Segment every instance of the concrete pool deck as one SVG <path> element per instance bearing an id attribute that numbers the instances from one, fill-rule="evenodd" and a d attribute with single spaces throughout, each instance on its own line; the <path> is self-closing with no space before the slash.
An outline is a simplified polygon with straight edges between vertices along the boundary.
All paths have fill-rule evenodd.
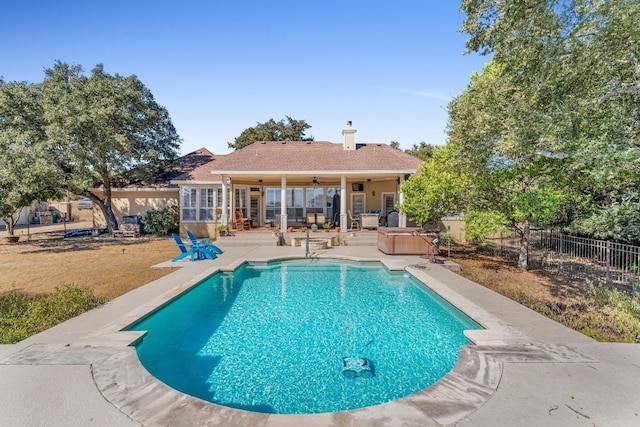
<path id="1" fill-rule="evenodd" d="M 226 245 L 220 241 L 225 253 L 216 260 L 180 263 L 183 268 L 82 315 L 16 344 L 0 346 L 0 425 L 15 426 L 275 426 L 570 426 L 640 426 L 640 345 L 598 343 L 450 271 L 417 256 L 384 255 L 373 246 L 338 246 L 314 255 L 359 260 L 379 260 L 392 269 L 406 268 L 431 288 L 484 326 L 487 330 L 471 331 L 468 336 L 476 345 L 462 347 L 459 362 L 448 375 L 428 389 L 392 402 L 351 411 L 311 415 L 272 415 L 229 409 L 182 394 L 155 380 L 140 364 L 130 343 L 139 336 L 139 332 L 117 332 L 123 327 L 219 269 L 233 269 L 245 260 L 256 261 L 303 255 L 300 247 L 250 246 Z"/>

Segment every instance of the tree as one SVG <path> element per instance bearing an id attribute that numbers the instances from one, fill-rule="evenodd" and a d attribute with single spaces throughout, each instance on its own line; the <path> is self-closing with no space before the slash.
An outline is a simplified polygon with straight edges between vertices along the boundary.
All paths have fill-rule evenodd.
<path id="1" fill-rule="evenodd" d="M 105 72 L 102 65 L 98 64 L 92 71 L 90 76 L 84 76 L 82 66 L 73 66 L 57 61 L 53 68 L 45 70 L 42 102 L 45 121 L 45 128 L 50 148 L 57 153 L 56 164 L 62 175 L 60 186 L 73 193 L 91 198 L 102 210 L 110 231 L 118 227 L 111 203 L 112 186 L 115 179 L 141 165 L 174 160 L 180 140 L 171 121 L 167 110 L 156 102 L 150 90 L 135 76 L 111 75 Z M 98 197 L 90 191 L 95 186 L 102 186 L 102 197 Z"/>
<path id="2" fill-rule="evenodd" d="M 422 160 L 427 161 L 433 157 L 435 149 L 435 146 L 428 144 L 425 142 L 420 142 L 420 145 L 415 144 L 404 152 Z"/>
<path id="3" fill-rule="evenodd" d="M 640 4 L 627 0 L 615 0 L 606 2 L 582 2 L 590 5 L 582 11 L 590 19 L 585 19 L 580 32 L 574 37 L 580 41 L 572 44 L 573 60 L 570 67 L 570 81 L 578 95 L 571 98 L 566 108 L 569 125 L 564 133 L 566 144 L 574 154 L 575 167 L 583 171 L 584 178 L 577 183 L 585 193 L 590 194 L 589 204 L 569 225 L 569 230 L 597 237 L 629 242 L 640 242 L 640 229 L 635 225 L 640 214 L 640 117 L 640 32 L 637 27 L 640 17 Z"/>
<path id="4" fill-rule="evenodd" d="M 510 77 L 510 68 L 493 60 L 483 69 L 481 74 L 474 75 L 468 89 L 450 103 L 449 130 L 452 158 L 460 159 L 458 167 L 474 185 L 468 188 L 463 209 L 468 213 L 470 235 L 474 235 L 474 229 L 486 229 L 487 224 L 494 224 L 499 227 L 507 223 L 518 230 L 521 244 L 518 265 L 522 269 L 528 269 L 528 252 L 531 223 L 540 225 L 552 223 L 556 218 L 555 213 L 564 200 L 562 193 L 570 190 L 560 178 L 560 171 L 570 159 L 554 156 L 547 147 L 547 111 L 549 107 L 545 96 L 528 84 L 524 85 Z"/>
<path id="5" fill-rule="evenodd" d="M 399 207 L 401 211 L 413 219 L 419 225 L 434 223 L 444 216 L 451 213 L 459 214 L 464 204 L 463 200 L 465 189 L 471 184 L 465 175 L 460 173 L 460 170 L 455 167 L 456 160 L 453 156 L 452 145 L 446 145 L 434 149 L 432 157 L 420 165 L 418 173 L 403 183 L 401 190 L 404 195 L 404 201 Z"/>
<path id="6" fill-rule="evenodd" d="M 229 148 L 237 150 L 254 143 L 258 141 L 314 141 L 314 136 L 306 137 L 304 132 L 311 127 L 303 120 L 296 120 L 286 115 L 286 120 L 275 121 L 271 118 L 266 123 L 257 123 L 256 127 L 251 127 L 244 130 L 239 136 L 234 139 L 234 143 L 228 143 Z"/>
<path id="7" fill-rule="evenodd" d="M 532 222 L 539 225 L 562 224 L 575 228 L 587 215 L 601 215 L 611 218 L 608 207 L 625 206 L 614 210 L 628 216 L 626 223 L 632 222 L 640 208 L 638 196 L 640 154 L 638 117 L 639 85 L 638 49 L 640 33 L 636 30 L 640 6 L 632 0 L 599 1 L 581 0 L 572 1 L 464 0 L 460 10 L 467 14 L 463 29 L 470 37 L 466 45 L 470 51 L 493 54 L 491 65 L 473 78 L 469 88 L 450 104 L 450 139 L 461 148 L 459 155 L 466 157 L 477 184 L 472 208 L 478 212 L 499 214 L 521 230 L 521 244 L 519 267 L 527 267 L 528 228 Z M 592 226 L 603 222 L 587 221 Z"/>
<path id="8" fill-rule="evenodd" d="M 567 211 L 568 229 L 582 233 L 628 241 L 640 241 L 640 234 L 610 233 L 620 227 L 610 214 L 612 210 L 627 217 L 622 223 L 632 222 L 640 213 L 640 172 L 637 166 L 640 161 L 640 64 L 640 32 L 636 29 L 640 18 L 640 3 L 630 0 L 595 1 L 591 0 L 527 2 L 518 1 L 464 0 L 460 10 L 467 13 L 464 29 L 470 36 L 467 46 L 469 50 L 493 53 L 495 61 L 503 65 L 510 80 L 548 104 L 541 117 L 546 121 L 545 143 L 557 153 L 564 153 L 572 159 L 571 166 L 563 171 L 562 177 L 572 176 L 575 189 L 586 196 Z"/>
<path id="9" fill-rule="evenodd" d="M 389 144 L 391 148 L 394 148 L 399 150 L 400 149 L 400 145 L 399 142 L 395 141 L 390 141 L 390 144 Z"/>
<path id="10" fill-rule="evenodd" d="M 46 148 L 44 130 L 42 126 L 42 112 L 39 100 L 39 87 L 31 84 L 14 82 L 6 83 L 0 80 L 0 215 L 7 228 L 9 235 L 13 235 L 20 210 L 28 206 L 35 200 L 45 200 L 59 195 L 57 184 L 58 179 L 57 170 L 52 164 L 52 153 Z"/>

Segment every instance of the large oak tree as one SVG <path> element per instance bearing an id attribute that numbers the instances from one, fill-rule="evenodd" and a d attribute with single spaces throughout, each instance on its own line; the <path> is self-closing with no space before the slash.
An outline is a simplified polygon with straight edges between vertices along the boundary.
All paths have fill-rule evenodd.
<path id="1" fill-rule="evenodd" d="M 42 101 L 46 133 L 50 146 L 57 152 L 56 164 L 61 172 L 60 187 L 71 192 L 91 198 L 101 209 L 110 230 L 117 228 L 117 221 L 112 209 L 112 186 L 117 177 L 135 170 L 143 170 L 140 166 L 174 160 L 180 140 L 167 110 L 156 102 L 151 92 L 135 75 L 129 76 L 113 75 L 106 73 L 102 65 L 98 64 L 87 77 L 80 66 L 57 62 L 52 68 L 45 70 L 45 79 L 42 84 Z M 90 190 L 97 186 L 102 187 L 102 197 L 97 196 Z"/>

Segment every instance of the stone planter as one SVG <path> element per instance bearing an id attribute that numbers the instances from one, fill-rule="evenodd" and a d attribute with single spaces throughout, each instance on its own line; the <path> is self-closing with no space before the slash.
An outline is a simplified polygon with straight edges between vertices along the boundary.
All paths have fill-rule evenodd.
<path id="1" fill-rule="evenodd" d="M 328 247 L 328 243 L 326 240 L 322 239 L 309 239 L 309 247 L 308 245 L 309 252 L 313 252 L 322 250 L 326 250 Z M 300 245 L 304 253 L 305 252 L 306 252 L 307 247 L 306 246 L 306 239 L 300 242 Z"/>

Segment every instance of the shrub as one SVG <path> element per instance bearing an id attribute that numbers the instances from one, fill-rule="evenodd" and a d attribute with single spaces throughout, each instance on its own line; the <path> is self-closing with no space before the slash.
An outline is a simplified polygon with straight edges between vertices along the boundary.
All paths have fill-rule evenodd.
<path id="1" fill-rule="evenodd" d="M 180 219 L 179 208 L 177 204 L 172 204 L 165 208 L 158 210 L 150 210 L 146 212 L 142 218 L 142 222 L 144 226 L 145 231 L 156 236 L 163 236 L 172 233 L 177 233 L 179 229 L 179 221 Z"/>
<path id="2" fill-rule="evenodd" d="M 11 344 L 20 341 L 30 335 L 26 330 L 26 323 L 24 319 L 30 303 L 30 299 L 26 294 L 13 291 L 0 297 L 0 344 Z"/>
<path id="3" fill-rule="evenodd" d="M 613 307 L 639 320 L 640 322 L 640 294 L 636 291 L 632 291 L 631 293 L 623 292 L 614 288 L 609 288 L 603 285 L 589 283 L 589 287 L 585 294 L 585 298 L 600 307 L 604 307 L 606 306 Z"/>
<path id="4" fill-rule="evenodd" d="M 566 326 L 602 342 L 623 342 L 636 343 L 640 342 L 640 313 L 637 295 L 631 296 L 617 290 L 599 286 L 592 286 L 583 298 L 566 301 L 551 301 L 531 296 L 522 290 L 501 292 L 506 296 L 539 313 Z"/>
<path id="5" fill-rule="evenodd" d="M 483 212 L 470 210 L 465 215 L 466 226 L 465 227 L 465 234 L 468 241 L 473 242 L 482 246 L 486 245 L 486 237 L 490 235 L 506 231 L 506 226 L 508 222 L 504 214 L 497 212 Z"/>
<path id="6" fill-rule="evenodd" d="M 30 336 L 45 330 L 87 311 L 105 302 L 105 299 L 96 297 L 91 289 L 74 287 L 67 285 L 56 289 L 53 294 L 42 294 L 32 297 L 20 292 L 14 291 L 0 297 L 0 344 L 9 344 L 18 342 Z"/>

